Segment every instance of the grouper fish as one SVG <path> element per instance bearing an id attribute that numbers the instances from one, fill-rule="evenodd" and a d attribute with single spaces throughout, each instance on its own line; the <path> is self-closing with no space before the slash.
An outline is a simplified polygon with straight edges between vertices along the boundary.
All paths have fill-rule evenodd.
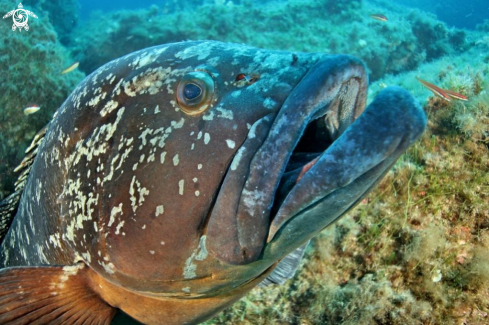
<path id="1" fill-rule="evenodd" d="M 385 88 L 365 109 L 368 78 L 364 64 L 353 56 L 273 51 L 213 41 L 189 41 L 143 49 L 108 63 L 84 79 L 62 105 L 36 143 L 35 152 L 14 217 L 2 242 L 0 253 L 0 324 L 109 324 L 118 309 L 144 324 L 196 324 L 210 318 L 262 282 L 279 283 L 293 274 L 304 247 L 310 239 L 350 210 L 377 184 L 398 158 L 422 133 L 426 125 L 425 113 L 408 92 L 398 87 Z"/>

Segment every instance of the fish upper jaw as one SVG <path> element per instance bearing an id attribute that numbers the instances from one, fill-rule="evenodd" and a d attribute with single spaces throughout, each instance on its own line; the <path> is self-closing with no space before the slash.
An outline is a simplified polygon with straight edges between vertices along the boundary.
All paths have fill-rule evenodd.
<path id="1" fill-rule="evenodd" d="M 368 83 L 364 65 L 356 58 L 346 55 L 333 55 L 326 57 L 315 64 L 288 96 L 277 115 L 269 115 L 256 122 L 242 147 L 238 151 L 229 169 L 217 198 L 207 226 L 207 248 L 215 257 L 224 262 L 232 264 L 246 264 L 258 259 L 262 253 L 269 232 L 277 191 L 292 154 L 305 135 L 310 136 L 307 131 L 308 125 L 315 124 L 321 125 L 322 135 L 313 135 L 309 141 L 319 142 L 322 151 L 343 132 L 361 113 L 365 105 L 366 91 Z M 311 160 L 321 154 L 316 152 Z"/>

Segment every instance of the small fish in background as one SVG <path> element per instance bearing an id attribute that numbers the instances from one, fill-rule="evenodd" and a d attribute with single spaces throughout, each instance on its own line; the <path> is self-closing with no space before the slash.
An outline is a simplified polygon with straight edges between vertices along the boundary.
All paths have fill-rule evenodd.
<path id="1" fill-rule="evenodd" d="M 452 98 L 464 101 L 468 101 L 468 97 L 465 96 L 459 93 L 449 90 L 444 89 L 444 92 L 449 96 Z"/>
<path id="2" fill-rule="evenodd" d="M 469 98 L 459 93 L 449 90 L 443 89 L 433 84 L 421 79 L 418 77 L 415 78 L 424 86 L 438 96 L 445 100 L 451 102 L 452 98 L 460 100 L 467 101 L 468 99 Z"/>
<path id="3" fill-rule="evenodd" d="M 436 95 L 448 101 L 451 101 L 451 97 L 442 89 L 433 84 L 421 79 L 418 77 L 415 78 L 424 86 L 429 90 L 433 92 Z"/>
<path id="4" fill-rule="evenodd" d="M 79 62 L 76 62 L 74 63 L 62 71 L 61 72 L 60 74 L 66 74 L 71 72 L 76 69 L 79 65 Z"/>
<path id="5" fill-rule="evenodd" d="M 376 20 L 378 20 L 384 22 L 388 21 L 388 19 L 385 15 L 379 14 L 371 14 L 370 17 Z"/>
<path id="6" fill-rule="evenodd" d="M 26 116 L 29 115 L 33 114 L 40 110 L 40 107 L 37 105 L 31 105 L 33 106 L 26 107 L 23 111 Z"/>

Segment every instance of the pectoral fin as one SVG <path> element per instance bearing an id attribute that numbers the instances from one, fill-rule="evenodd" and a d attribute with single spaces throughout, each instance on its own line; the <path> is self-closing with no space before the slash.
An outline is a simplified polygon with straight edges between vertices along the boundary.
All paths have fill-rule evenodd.
<path id="1" fill-rule="evenodd" d="M 281 260 L 271 274 L 258 285 L 261 287 L 277 284 L 280 285 L 284 284 L 287 280 L 291 279 L 296 273 L 299 267 L 303 257 L 306 249 L 310 242 L 310 239 L 307 243 L 301 246 L 290 253 Z"/>
<path id="2" fill-rule="evenodd" d="M 30 146 L 25 151 L 26 155 L 20 164 L 13 171 L 19 173 L 19 177 L 15 183 L 15 191 L 1 202 L 0 200 L 0 243 L 2 242 L 14 218 L 18 208 L 21 196 L 25 186 L 26 182 L 39 148 L 43 141 L 46 132 L 50 124 L 48 124 L 36 134 Z"/>
<path id="3" fill-rule="evenodd" d="M 91 289 L 86 276 L 90 270 L 83 264 L 73 266 L 19 267 L 7 268 L 0 270 L 0 324 L 68 324 L 109 324 L 117 310 L 107 304 Z"/>

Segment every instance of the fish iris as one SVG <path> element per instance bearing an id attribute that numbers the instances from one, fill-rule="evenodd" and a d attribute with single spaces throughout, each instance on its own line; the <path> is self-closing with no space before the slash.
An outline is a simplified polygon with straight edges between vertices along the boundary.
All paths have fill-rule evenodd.
<path id="1" fill-rule="evenodd" d="M 202 113 L 210 107 L 215 91 L 214 81 L 211 75 L 205 71 L 193 71 L 182 77 L 177 88 L 176 98 L 180 108 L 185 113 L 189 115 L 197 115 Z"/>

